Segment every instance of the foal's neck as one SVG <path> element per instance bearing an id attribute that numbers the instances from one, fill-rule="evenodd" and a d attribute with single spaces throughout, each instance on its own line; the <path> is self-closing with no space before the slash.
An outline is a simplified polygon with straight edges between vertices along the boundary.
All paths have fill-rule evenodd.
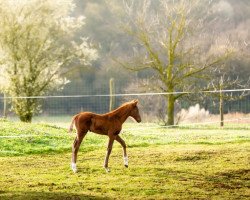
<path id="1" fill-rule="evenodd" d="M 127 105 L 125 105 L 120 107 L 113 111 L 113 116 L 115 116 L 122 122 L 120 123 L 124 123 L 129 116 L 131 109 L 129 104 Z"/>

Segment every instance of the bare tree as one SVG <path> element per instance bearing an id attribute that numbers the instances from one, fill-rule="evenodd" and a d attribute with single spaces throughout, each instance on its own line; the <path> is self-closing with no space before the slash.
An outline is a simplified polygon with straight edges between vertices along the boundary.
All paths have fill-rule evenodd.
<path id="1" fill-rule="evenodd" d="M 228 72 L 230 71 L 225 69 L 225 65 L 224 68 L 218 69 L 214 72 L 214 77 L 211 81 L 208 86 L 210 90 L 214 91 L 218 91 L 219 92 L 207 93 L 208 95 L 213 97 L 214 99 L 219 101 L 220 126 L 223 127 L 224 125 L 224 102 L 227 101 L 233 101 L 241 99 L 250 94 L 249 93 L 249 92 L 245 90 L 250 84 L 250 77 L 247 81 L 241 80 L 238 76 L 234 77 Z M 230 91 L 226 92 L 226 90 L 231 90 L 232 88 L 243 89 L 244 90 L 235 91 Z"/>
<path id="2" fill-rule="evenodd" d="M 218 40 L 212 40 L 216 35 L 212 33 L 206 34 L 205 21 L 208 26 L 214 23 L 214 19 L 210 19 L 208 14 L 200 13 L 202 4 L 197 1 L 189 1 L 185 0 L 175 1 L 160 0 L 158 7 L 156 1 L 145 0 L 143 1 L 126 1 L 124 4 L 130 20 L 124 26 L 125 31 L 135 39 L 136 43 L 133 47 L 133 52 L 126 59 L 126 61 L 118 61 L 123 67 L 133 70 L 138 71 L 150 68 L 153 72 L 152 81 L 150 81 L 150 88 L 155 91 L 166 92 L 165 98 L 167 102 L 167 125 L 174 125 L 174 109 L 176 100 L 185 95 L 185 93 L 175 94 L 178 92 L 193 91 L 198 88 L 196 84 L 197 80 L 205 78 L 210 75 L 203 73 L 207 70 L 219 65 L 230 56 L 232 50 L 227 40 L 218 46 Z M 218 49 L 221 51 L 218 53 Z"/>

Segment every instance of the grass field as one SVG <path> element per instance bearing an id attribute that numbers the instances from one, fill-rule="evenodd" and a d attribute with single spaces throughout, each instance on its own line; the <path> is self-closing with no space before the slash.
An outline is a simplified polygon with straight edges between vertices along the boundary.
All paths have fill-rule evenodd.
<path id="1" fill-rule="evenodd" d="M 129 160 L 129 168 L 123 167 L 122 149 L 116 142 L 110 158 L 111 173 L 106 173 L 102 167 L 106 150 L 107 137 L 89 133 L 83 143 L 79 152 L 78 163 L 79 172 L 74 175 L 70 169 L 71 147 L 74 136 L 68 134 L 65 128 L 44 124 L 27 124 L 2 120 L 0 126 L 0 199 L 27 199 L 114 199 L 250 199 L 250 124 L 234 126 L 233 130 L 231 126 L 221 129 L 214 127 L 187 128 L 189 127 L 167 129 L 163 128 L 151 128 L 151 125 L 143 124 L 139 125 L 133 124 L 125 124 L 125 130 L 121 135 L 125 140 L 128 146 Z"/>

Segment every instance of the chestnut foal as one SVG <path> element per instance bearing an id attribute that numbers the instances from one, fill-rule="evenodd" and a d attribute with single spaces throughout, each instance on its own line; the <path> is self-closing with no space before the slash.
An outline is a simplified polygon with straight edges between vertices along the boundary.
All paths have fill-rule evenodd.
<path id="1" fill-rule="evenodd" d="M 107 172 L 109 172 L 108 163 L 109 157 L 111 153 L 114 140 L 120 143 L 123 149 L 123 153 L 124 163 L 125 167 L 128 167 L 128 157 L 126 151 L 126 145 L 123 139 L 119 135 L 122 128 L 122 125 L 129 116 L 135 119 L 138 123 L 141 122 L 141 119 L 137 105 L 138 100 L 134 100 L 124 104 L 118 108 L 108 113 L 99 115 L 94 113 L 88 112 L 82 112 L 74 116 L 70 125 L 69 132 L 73 130 L 74 123 L 77 131 L 77 135 L 73 143 L 72 150 L 72 158 L 71 167 L 74 173 L 77 172 L 76 162 L 77 158 L 77 154 L 81 143 L 83 139 L 89 130 L 90 131 L 98 134 L 107 135 L 109 138 L 109 143 L 108 141 L 107 151 L 104 163 L 104 167 Z"/>

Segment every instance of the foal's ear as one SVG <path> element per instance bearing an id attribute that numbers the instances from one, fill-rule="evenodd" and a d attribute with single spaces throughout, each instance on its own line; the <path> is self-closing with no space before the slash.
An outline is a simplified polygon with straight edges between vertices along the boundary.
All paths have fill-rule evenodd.
<path id="1" fill-rule="evenodd" d="M 136 106 L 138 102 L 138 99 L 134 99 L 136 100 L 133 100 L 134 105 Z"/>

